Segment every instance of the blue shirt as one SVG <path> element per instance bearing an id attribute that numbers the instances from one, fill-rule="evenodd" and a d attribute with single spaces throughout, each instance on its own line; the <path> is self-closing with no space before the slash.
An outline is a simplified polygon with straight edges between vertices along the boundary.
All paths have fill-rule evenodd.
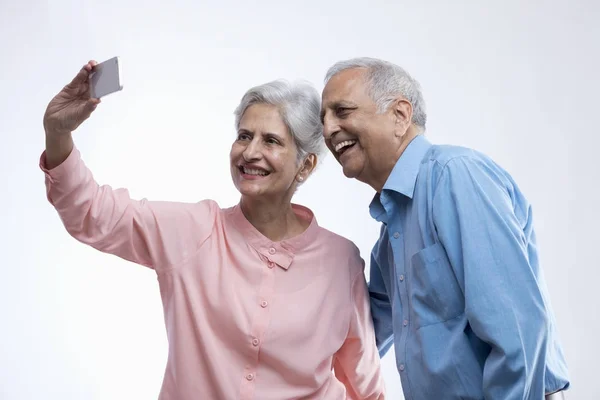
<path id="1" fill-rule="evenodd" d="M 567 388 L 569 384 L 566 363 L 557 335 L 544 277 L 539 265 L 531 207 L 509 174 L 486 156 L 473 150 L 455 146 L 432 145 L 422 136 L 417 136 L 407 147 L 395 166 L 381 192 L 376 195 L 370 206 L 371 216 L 382 224 L 380 237 L 372 251 L 369 284 L 372 312 L 380 356 L 384 355 L 393 344 L 404 394 L 407 400 L 476 399 L 543 399 L 545 394 Z"/>

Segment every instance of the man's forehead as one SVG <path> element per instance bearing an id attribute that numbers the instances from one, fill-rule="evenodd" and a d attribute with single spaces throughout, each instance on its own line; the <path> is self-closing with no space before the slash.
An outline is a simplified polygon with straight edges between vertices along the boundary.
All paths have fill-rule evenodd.
<path id="1" fill-rule="evenodd" d="M 364 78 L 365 70 L 356 68 L 342 71 L 332 77 L 326 84 L 322 95 L 323 105 L 327 106 L 331 103 L 338 103 L 347 100 L 349 96 L 354 96 L 361 94 L 364 90 Z"/>

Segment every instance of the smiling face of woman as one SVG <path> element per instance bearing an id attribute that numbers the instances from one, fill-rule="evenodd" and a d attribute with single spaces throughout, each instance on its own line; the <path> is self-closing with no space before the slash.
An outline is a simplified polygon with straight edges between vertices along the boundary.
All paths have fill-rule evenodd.
<path id="1" fill-rule="evenodd" d="M 231 173 L 234 184 L 242 196 L 265 199 L 279 199 L 287 197 L 291 198 L 297 186 L 297 178 L 302 166 L 298 161 L 298 151 L 294 140 L 283 120 L 276 106 L 265 104 L 254 104 L 246 109 L 240 121 L 236 140 L 232 145 L 230 153 L 230 161 Z"/>

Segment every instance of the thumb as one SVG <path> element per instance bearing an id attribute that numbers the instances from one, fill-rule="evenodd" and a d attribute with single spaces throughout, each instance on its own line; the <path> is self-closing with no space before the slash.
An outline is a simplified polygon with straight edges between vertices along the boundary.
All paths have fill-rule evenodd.
<path id="1" fill-rule="evenodd" d="M 87 63 L 86 66 L 82 67 L 78 73 L 73 79 L 70 83 L 69 86 L 74 87 L 78 86 L 86 82 L 88 79 L 90 75 L 91 71 L 87 69 Z"/>

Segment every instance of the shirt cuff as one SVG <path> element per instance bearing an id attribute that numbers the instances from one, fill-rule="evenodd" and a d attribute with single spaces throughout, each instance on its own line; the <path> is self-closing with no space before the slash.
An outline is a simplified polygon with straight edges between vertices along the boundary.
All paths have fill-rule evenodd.
<path id="1" fill-rule="evenodd" d="M 40 168 L 44 173 L 47 179 L 52 183 L 60 180 L 64 176 L 68 174 L 75 169 L 80 159 L 80 154 L 79 150 L 75 147 L 73 147 L 72 151 L 66 159 L 62 163 L 55 167 L 51 169 L 46 169 L 46 151 L 44 150 L 40 156 L 39 165 Z"/>

